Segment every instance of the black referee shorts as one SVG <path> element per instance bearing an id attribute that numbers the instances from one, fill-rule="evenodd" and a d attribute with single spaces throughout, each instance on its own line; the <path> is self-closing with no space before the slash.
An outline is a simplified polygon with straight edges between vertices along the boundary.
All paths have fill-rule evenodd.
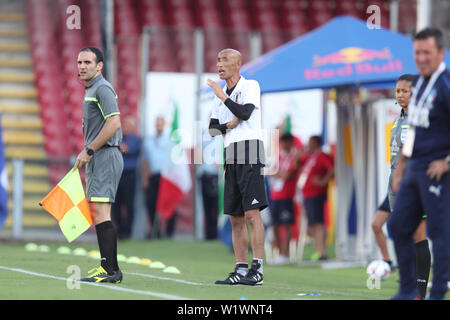
<path id="1" fill-rule="evenodd" d="M 262 174 L 263 165 L 259 164 L 225 164 L 224 207 L 224 213 L 229 215 L 238 216 L 243 216 L 246 211 L 257 209 L 262 210 L 268 206 L 263 173 Z"/>

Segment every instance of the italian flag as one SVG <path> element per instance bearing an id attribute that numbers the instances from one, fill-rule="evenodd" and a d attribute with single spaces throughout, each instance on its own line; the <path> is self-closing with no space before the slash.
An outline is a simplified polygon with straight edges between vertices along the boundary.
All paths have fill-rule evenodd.
<path id="1" fill-rule="evenodd" d="M 192 187 L 192 183 L 190 170 L 185 152 L 180 143 L 180 138 L 178 132 L 178 105 L 174 102 L 174 115 L 171 130 L 171 138 L 176 142 L 171 152 L 171 165 L 162 170 L 160 180 L 156 210 L 160 216 L 166 219 L 170 219 L 186 193 L 188 193 Z"/>

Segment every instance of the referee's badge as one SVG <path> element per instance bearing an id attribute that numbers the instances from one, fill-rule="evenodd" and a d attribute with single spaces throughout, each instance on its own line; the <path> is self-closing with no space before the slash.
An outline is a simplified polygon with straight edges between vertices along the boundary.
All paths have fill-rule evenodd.
<path id="1" fill-rule="evenodd" d="M 402 151 L 403 155 L 407 157 L 411 157 L 412 153 L 413 153 L 413 149 L 415 137 L 415 127 L 410 127 L 406 133 L 405 142 L 403 146 Z"/>

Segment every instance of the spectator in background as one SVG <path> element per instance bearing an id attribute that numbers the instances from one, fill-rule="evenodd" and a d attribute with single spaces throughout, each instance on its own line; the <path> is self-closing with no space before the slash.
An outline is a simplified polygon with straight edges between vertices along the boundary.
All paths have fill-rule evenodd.
<path id="1" fill-rule="evenodd" d="M 151 227 L 151 231 L 147 234 L 147 238 L 155 237 L 160 238 L 161 235 L 160 228 L 156 214 L 156 207 L 161 174 L 161 170 L 170 164 L 171 160 L 171 151 L 173 144 L 169 133 L 164 131 L 165 124 L 165 120 L 162 116 L 158 116 L 155 121 L 156 135 L 144 139 L 143 147 L 142 170 L 142 176 L 141 180 L 146 196 L 146 203 Z M 176 213 L 174 213 L 173 217 L 167 221 L 166 235 L 171 236 L 173 233 Z"/>
<path id="2" fill-rule="evenodd" d="M 289 245 L 291 238 L 291 226 L 294 222 L 294 200 L 296 189 L 296 183 L 299 173 L 299 166 L 295 165 L 297 151 L 294 145 L 294 136 L 289 133 L 284 133 L 281 137 L 281 148 L 279 158 L 279 168 L 277 173 L 273 176 L 272 180 L 270 197 L 272 201 L 271 212 L 272 222 L 274 229 L 275 241 L 280 253 L 271 264 L 278 265 L 289 264 Z M 286 234 L 282 240 L 281 229 L 284 227 Z"/>
<path id="3" fill-rule="evenodd" d="M 201 181 L 201 188 L 205 221 L 205 240 L 212 240 L 217 239 L 218 225 L 218 200 L 219 202 L 218 191 L 219 179 L 217 166 L 222 164 L 216 164 L 215 157 L 215 148 L 212 147 L 216 140 L 210 138 L 208 131 L 206 129 L 202 135 L 202 164 L 198 166 L 198 170 L 197 173 Z"/>
<path id="4" fill-rule="evenodd" d="M 136 119 L 132 116 L 126 116 L 122 124 L 123 135 L 123 139 L 120 145 L 120 149 L 123 155 L 124 167 L 117 191 L 115 204 L 114 202 L 112 206 L 112 217 L 117 227 L 119 239 L 130 238 L 134 215 L 134 201 L 136 182 L 136 170 L 141 148 L 141 140 L 136 133 Z M 125 215 L 123 215 L 122 208 L 123 204 L 125 207 Z"/>
<path id="5" fill-rule="evenodd" d="M 325 242 L 326 236 L 324 222 L 324 206 L 327 196 L 327 186 L 334 173 L 332 159 L 321 150 L 322 140 L 320 136 L 313 136 L 309 139 L 308 146 L 308 155 L 302 169 L 297 185 L 302 191 L 306 213 L 311 234 L 314 240 L 316 251 L 313 258 L 323 260 L 327 259 Z"/>

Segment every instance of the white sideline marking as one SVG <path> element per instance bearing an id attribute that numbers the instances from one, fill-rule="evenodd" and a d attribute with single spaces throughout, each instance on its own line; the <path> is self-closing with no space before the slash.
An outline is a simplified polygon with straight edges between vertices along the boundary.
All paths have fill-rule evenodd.
<path id="1" fill-rule="evenodd" d="M 79 282 L 88 285 L 106 288 L 107 289 L 126 292 L 138 294 L 151 296 L 159 298 L 167 299 L 172 300 L 190 300 L 189 298 L 168 294 L 154 292 L 150 291 L 138 290 L 126 288 L 119 286 L 112 286 L 99 283 Z M 18 272 L 39 277 L 47 278 L 66 281 L 69 279 L 67 278 L 61 277 L 40 273 L 35 272 L 17 268 L 13 268 L 4 266 L 0 266 L 0 268 L 5 270 Z"/>
<path id="2" fill-rule="evenodd" d="M 180 279 L 178 279 L 166 277 L 157 276 L 153 275 L 140 273 L 132 272 L 123 272 L 123 274 L 127 274 L 136 276 L 140 276 L 145 277 L 157 279 L 161 280 L 165 280 L 172 281 L 185 284 L 198 286 L 199 285 L 203 285 L 205 284 L 193 282 Z"/>

